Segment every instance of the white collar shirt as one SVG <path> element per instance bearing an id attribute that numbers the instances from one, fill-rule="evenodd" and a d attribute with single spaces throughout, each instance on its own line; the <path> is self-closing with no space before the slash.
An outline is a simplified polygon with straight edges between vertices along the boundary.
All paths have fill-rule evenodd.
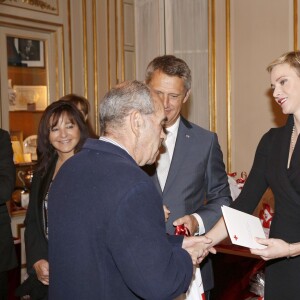
<path id="1" fill-rule="evenodd" d="M 178 132 L 180 120 L 180 117 L 179 117 L 174 124 L 166 129 L 167 133 L 167 136 L 165 142 L 167 146 L 170 158 L 170 162 L 172 159 L 173 155 Z"/>

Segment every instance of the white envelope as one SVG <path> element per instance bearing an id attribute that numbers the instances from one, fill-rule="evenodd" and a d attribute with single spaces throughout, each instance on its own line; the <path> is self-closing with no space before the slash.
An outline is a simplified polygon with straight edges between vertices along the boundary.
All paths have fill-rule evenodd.
<path id="1" fill-rule="evenodd" d="M 255 241 L 255 237 L 266 238 L 260 219 L 254 216 L 240 211 L 226 206 L 221 207 L 227 229 L 232 243 L 238 245 L 250 248 L 263 249 L 267 247 L 260 244 Z"/>

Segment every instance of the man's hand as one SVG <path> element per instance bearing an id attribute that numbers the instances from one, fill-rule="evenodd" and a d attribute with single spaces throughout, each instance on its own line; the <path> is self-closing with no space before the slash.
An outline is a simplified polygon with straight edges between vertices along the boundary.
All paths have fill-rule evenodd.
<path id="1" fill-rule="evenodd" d="M 194 265 L 198 264 L 207 256 L 209 252 L 215 254 L 216 250 L 212 247 L 211 246 L 212 240 L 204 236 L 199 236 L 195 237 L 184 237 L 182 248 L 186 250 L 190 255 L 192 259 Z"/>
<path id="2" fill-rule="evenodd" d="M 260 244 L 267 246 L 265 249 L 250 249 L 250 253 L 261 256 L 261 258 L 267 261 L 268 260 L 282 257 L 286 257 L 290 255 L 291 255 L 290 250 L 290 245 L 286 242 L 280 239 L 272 239 L 274 238 L 268 239 L 256 238 L 256 241 Z"/>
<path id="3" fill-rule="evenodd" d="M 166 205 L 163 205 L 163 207 L 165 218 L 165 222 L 167 222 L 169 218 L 170 212 L 170 211 Z"/>
<path id="4" fill-rule="evenodd" d="M 183 224 L 189 231 L 191 235 L 194 235 L 197 231 L 198 233 L 198 222 L 196 218 L 192 215 L 186 215 L 174 221 L 173 224 L 175 226 L 181 225 Z"/>
<path id="5" fill-rule="evenodd" d="M 45 285 L 49 285 L 49 265 L 48 261 L 47 261 L 43 259 L 38 261 L 33 265 L 33 266 L 36 272 L 38 280 L 42 282 Z"/>

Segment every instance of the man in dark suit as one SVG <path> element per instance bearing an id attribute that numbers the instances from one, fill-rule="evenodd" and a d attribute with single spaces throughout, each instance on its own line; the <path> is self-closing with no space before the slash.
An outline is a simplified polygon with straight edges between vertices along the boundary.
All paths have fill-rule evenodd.
<path id="1" fill-rule="evenodd" d="M 146 72 L 146 81 L 153 93 L 159 97 L 164 106 L 167 119 L 166 124 L 167 137 L 165 143 L 165 147 L 156 164 L 145 168 L 146 172 L 151 175 L 156 186 L 163 198 L 163 203 L 169 208 L 170 214 L 167 224 L 167 233 L 174 234 L 174 225 L 184 224 L 192 235 L 197 234 L 203 234 L 212 228 L 221 215 L 221 205 L 230 205 L 231 199 L 229 186 L 221 151 L 216 134 L 200 127 L 188 121 L 180 115 L 181 109 L 188 99 L 191 91 L 191 72 L 188 66 L 183 60 L 171 55 L 166 55 L 155 58 L 148 66 Z M 213 287 L 213 274 L 210 260 L 206 259 L 200 266 L 203 283 L 207 298 L 209 298 L 209 292 Z M 169 164 L 165 165 L 165 158 L 167 153 Z"/>
<path id="2" fill-rule="evenodd" d="M 31 61 L 40 60 L 39 45 L 39 41 L 35 40 L 27 39 L 19 39 L 20 54 L 23 61 L 24 60 Z"/>
<path id="3" fill-rule="evenodd" d="M 191 256 L 195 264 L 206 253 L 211 241 L 205 237 L 183 238 L 179 236 L 167 237 L 165 230 L 165 221 L 162 205 L 162 199 L 149 176 L 142 171 L 139 166 L 153 163 L 156 159 L 160 145 L 165 136 L 163 129 L 165 118 L 163 106 L 159 100 L 152 98 L 148 87 L 140 81 L 124 82 L 107 93 L 100 103 L 100 122 L 102 135 L 99 140 L 88 139 L 80 152 L 63 164 L 52 185 L 49 194 L 49 257 L 50 273 L 49 298 L 57 300 L 74 299 L 101 299 L 105 300 L 120 299 L 173 299 L 188 289 L 193 270 Z"/>
<path id="4" fill-rule="evenodd" d="M 4 300 L 8 299 L 8 275 L 7 271 L 12 269 L 17 266 L 17 260 L 15 252 L 11 228 L 11 222 L 7 207 L 6 202 L 10 200 L 15 184 L 15 168 L 13 160 L 13 154 L 10 137 L 7 131 L 0 129 L 0 300 Z"/>

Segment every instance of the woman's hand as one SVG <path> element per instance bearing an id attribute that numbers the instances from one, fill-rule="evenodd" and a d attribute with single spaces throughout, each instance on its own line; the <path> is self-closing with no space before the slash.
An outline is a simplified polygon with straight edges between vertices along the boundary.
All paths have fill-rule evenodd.
<path id="1" fill-rule="evenodd" d="M 264 245 L 267 247 L 264 249 L 250 249 L 251 253 L 257 255 L 261 256 L 261 258 L 267 261 L 268 260 L 283 257 L 287 257 L 291 255 L 290 250 L 291 252 L 290 246 L 288 243 L 280 239 L 273 239 L 275 238 L 268 239 L 256 238 L 256 240 L 259 244 Z"/>
<path id="2" fill-rule="evenodd" d="M 36 272 L 38 280 L 42 282 L 45 285 L 49 285 L 49 265 L 48 261 L 47 261 L 43 259 L 38 261 L 33 265 L 33 266 Z"/>

